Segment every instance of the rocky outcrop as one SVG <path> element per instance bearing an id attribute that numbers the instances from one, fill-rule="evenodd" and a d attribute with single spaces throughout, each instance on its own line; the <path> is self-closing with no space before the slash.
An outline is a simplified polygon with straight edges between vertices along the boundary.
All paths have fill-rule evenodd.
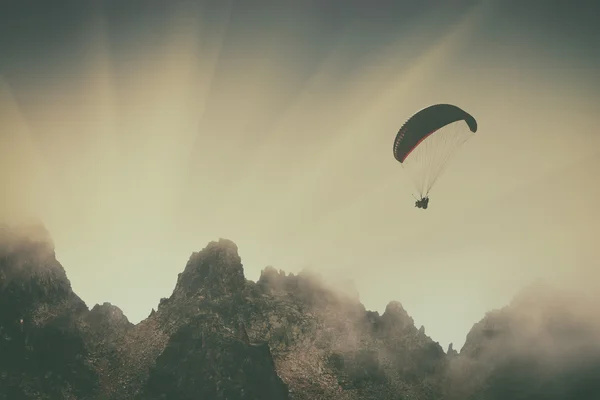
<path id="1" fill-rule="evenodd" d="M 453 347 L 453 343 L 449 343 L 448 349 L 447 349 L 446 353 L 449 357 L 453 357 L 458 355 L 458 351 L 456 351 Z"/>

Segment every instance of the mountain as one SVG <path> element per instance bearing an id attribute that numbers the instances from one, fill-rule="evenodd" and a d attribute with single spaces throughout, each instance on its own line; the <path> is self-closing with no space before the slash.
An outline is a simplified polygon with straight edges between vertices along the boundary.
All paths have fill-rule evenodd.
<path id="1" fill-rule="evenodd" d="M 390 302 L 383 314 L 366 310 L 355 294 L 336 290 L 314 273 L 289 274 L 267 267 L 256 282 L 246 280 L 236 244 L 223 238 L 192 254 L 169 297 L 161 300 L 156 310 L 137 325 L 131 324 L 119 308 L 106 302 L 89 309 L 72 290 L 64 269 L 56 259 L 50 235 L 41 227 L 3 227 L 0 233 L 0 400 L 37 399 L 212 399 L 258 399 L 287 400 L 324 399 L 437 400 L 554 399 L 589 400 L 600 397 L 600 320 L 592 301 L 537 285 L 520 294 L 504 309 L 492 311 L 473 326 L 460 353 L 450 347 L 446 352 L 420 329 L 399 302 Z"/>
<path id="2" fill-rule="evenodd" d="M 505 308 L 490 312 L 471 329 L 459 357 L 455 358 L 449 373 L 458 392 L 446 391 L 450 399 L 497 400 L 503 399 L 526 400 L 570 400 L 600 399 L 600 313 L 596 302 L 579 294 L 560 292 L 546 285 L 536 284 L 521 293 Z"/>

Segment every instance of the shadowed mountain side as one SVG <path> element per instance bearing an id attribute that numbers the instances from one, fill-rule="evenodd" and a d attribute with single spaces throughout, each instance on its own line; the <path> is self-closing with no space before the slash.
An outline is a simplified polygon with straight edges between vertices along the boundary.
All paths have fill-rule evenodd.
<path id="1" fill-rule="evenodd" d="M 202 316 L 185 325 L 172 335 L 165 349 L 157 359 L 151 370 L 140 399 L 169 399 L 174 398 L 183 400 L 200 398 L 213 399 L 262 399 L 285 400 L 289 399 L 287 387 L 278 376 L 267 343 L 257 345 L 248 343 L 247 338 L 239 338 L 224 328 L 218 318 Z"/>
<path id="2" fill-rule="evenodd" d="M 507 307 L 489 313 L 473 327 L 459 355 L 450 345 L 447 354 L 413 320 L 399 302 L 390 302 L 382 315 L 366 310 L 355 293 L 335 287 L 314 273 L 289 274 L 267 267 L 257 282 L 246 280 L 236 244 L 223 238 L 191 256 L 170 297 L 162 299 L 147 319 L 133 326 L 118 308 L 108 303 L 88 309 L 72 290 L 63 268 L 55 258 L 51 240 L 44 228 L 5 228 L 1 230 L 0 257 L 0 399 L 192 399 L 196 398 L 225 399 L 455 399 L 489 400 L 500 399 L 590 399 L 600 394 L 600 386 L 593 378 L 600 373 L 600 333 L 595 302 L 538 285 L 523 292 Z"/>
<path id="3" fill-rule="evenodd" d="M 28 226 L 10 229 L 0 225 L 0 400 L 34 399 L 93 399 L 98 389 L 98 375 L 89 362 L 90 354 L 85 344 L 85 335 L 80 323 L 88 311 L 83 301 L 73 293 L 63 268 L 55 258 L 53 246 L 49 235 L 43 228 Z"/>

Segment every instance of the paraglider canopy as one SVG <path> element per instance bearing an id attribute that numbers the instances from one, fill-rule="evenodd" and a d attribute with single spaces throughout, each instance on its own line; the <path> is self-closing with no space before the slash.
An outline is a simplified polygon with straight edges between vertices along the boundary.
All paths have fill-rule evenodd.
<path id="1" fill-rule="evenodd" d="M 464 120 L 472 133 L 477 132 L 477 122 L 472 116 L 456 106 L 448 104 L 438 104 L 427 107 L 421 110 L 408 119 L 400 129 L 394 142 L 394 156 L 399 162 L 403 163 L 413 150 L 422 142 L 441 128 L 452 123 Z"/>
<path id="2" fill-rule="evenodd" d="M 393 150 L 394 156 L 401 164 L 411 177 L 419 193 L 421 200 L 426 198 L 433 185 L 441 174 L 449 160 L 456 150 L 478 130 L 477 122 L 474 117 L 459 107 L 449 104 L 436 104 L 427 107 L 417 112 L 406 121 L 399 130 L 394 141 Z"/>

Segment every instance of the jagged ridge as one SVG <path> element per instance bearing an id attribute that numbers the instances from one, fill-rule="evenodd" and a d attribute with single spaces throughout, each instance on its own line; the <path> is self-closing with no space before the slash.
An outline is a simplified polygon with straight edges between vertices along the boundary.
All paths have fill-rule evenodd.
<path id="1" fill-rule="evenodd" d="M 556 290 L 532 288 L 507 307 L 490 313 L 473 327 L 460 354 L 450 347 L 447 354 L 419 328 L 399 302 L 390 302 L 382 315 L 366 310 L 356 296 L 334 290 L 313 273 L 292 274 L 266 267 L 257 282 L 246 281 L 236 244 L 224 239 L 209 243 L 202 251 L 192 254 L 173 291 L 147 319 L 133 326 L 118 308 L 106 302 L 89 310 L 73 292 L 64 270 L 55 257 L 49 235 L 42 229 L 1 229 L 0 236 L 0 399 L 190 399 L 194 398 L 229 399 L 497 399 L 591 399 L 600 394 L 600 348 L 597 315 L 588 303 L 557 296 Z"/>

